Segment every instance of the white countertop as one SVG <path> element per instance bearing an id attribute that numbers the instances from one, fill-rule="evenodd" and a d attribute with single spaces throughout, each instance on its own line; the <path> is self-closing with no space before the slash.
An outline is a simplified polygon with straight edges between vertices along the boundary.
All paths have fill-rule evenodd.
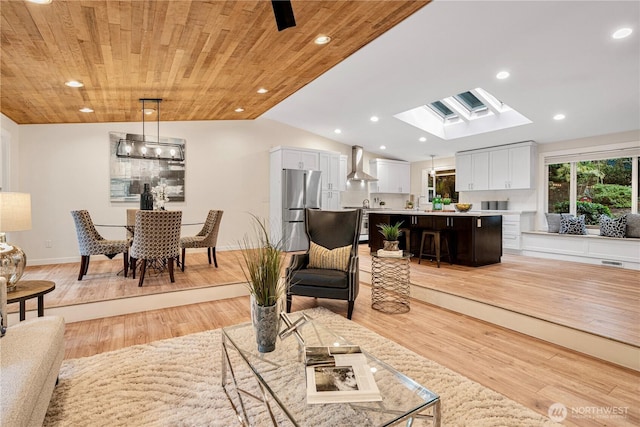
<path id="1" fill-rule="evenodd" d="M 497 211 L 471 211 L 467 212 L 447 211 L 431 211 L 408 209 L 402 209 L 398 210 L 390 209 L 378 209 L 374 210 L 369 210 L 369 214 L 391 214 L 396 215 L 400 214 L 404 215 L 437 216 L 472 216 L 476 217 L 481 216 L 489 216 L 502 215 Z"/>

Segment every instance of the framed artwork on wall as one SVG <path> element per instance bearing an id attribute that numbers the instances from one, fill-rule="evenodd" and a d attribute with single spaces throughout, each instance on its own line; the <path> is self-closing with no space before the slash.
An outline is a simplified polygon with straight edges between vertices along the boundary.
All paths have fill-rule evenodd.
<path id="1" fill-rule="evenodd" d="M 170 202 L 185 202 L 186 141 L 180 138 L 162 137 L 147 136 L 118 132 L 109 132 L 110 166 L 110 202 L 139 202 L 140 196 L 144 188 L 144 184 L 149 184 L 152 188 L 161 184 L 166 184 Z"/>

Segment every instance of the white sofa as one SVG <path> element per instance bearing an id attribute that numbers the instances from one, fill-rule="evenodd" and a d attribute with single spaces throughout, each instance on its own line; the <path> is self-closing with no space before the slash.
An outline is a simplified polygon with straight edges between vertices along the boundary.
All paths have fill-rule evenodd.
<path id="1" fill-rule="evenodd" d="M 0 340 L 0 426 L 42 426 L 64 355 L 63 339 L 65 326 L 63 318 L 59 316 L 45 316 L 9 325 L 4 336 Z M 6 286 L 4 278 L 0 278 L 0 309 L 6 320 Z"/>

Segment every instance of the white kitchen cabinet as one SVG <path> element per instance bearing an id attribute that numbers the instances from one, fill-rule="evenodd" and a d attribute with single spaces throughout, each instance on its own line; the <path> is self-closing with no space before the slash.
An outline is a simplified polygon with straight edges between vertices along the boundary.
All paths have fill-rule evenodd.
<path id="1" fill-rule="evenodd" d="M 510 177 L 509 188 L 514 189 L 529 189 L 535 187 L 535 170 L 536 150 L 534 144 L 511 148 L 509 153 Z"/>
<path id="2" fill-rule="evenodd" d="M 534 176 L 535 170 L 535 142 L 529 141 L 519 143 L 471 151 L 456 153 L 456 191 L 470 191 L 516 189 L 528 189 L 533 188 L 535 180 Z"/>
<path id="3" fill-rule="evenodd" d="M 321 210 L 340 210 L 340 192 L 336 190 L 337 191 L 321 191 Z"/>
<path id="4" fill-rule="evenodd" d="M 529 189 L 533 187 L 534 179 L 533 179 L 535 155 L 535 148 L 533 143 L 524 143 L 508 147 L 493 150 L 489 152 L 490 175 L 489 184 L 489 188 L 493 190 L 508 189 Z"/>
<path id="5" fill-rule="evenodd" d="M 321 177 L 322 187 L 323 191 L 339 191 L 340 175 L 340 157 L 339 153 L 321 152 L 319 155 L 319 168 L 322 173 Z M 342 179 L 346 179 L 346 176 Z"/>
<path id="6" fill-rule="evenodd" d="M 339 167 L 338 190 L 341 191 L 346 191 L 347 182 L 348 166 L 348 155 L 340 155 L 339 162 Z"/>
<path id="7" fill-rule="evenodd" d="M 408 162 L 382 159 L 375 159 L 370 161 L 370 174 L 379 180 L 370 183 L 370 193 L 407 194 L 410 192 L 410 165 Z"/>
<path id="8" fill-rule="evenodd" d="M 279 150 L 280 152 L 283 169 L 292 169 L 315 170 L 320 170 L 319 165 L 319 156 L 318 151 L 284 148 Z"/>
<path id="9" fill-rule="evenodd" d="M 489 189 L 489 152 L 484 151 L 480 152 L 456 153 L 456 191 L 477 191 Z"/>
<path id="10" fill-rule="evenodd" d="M 503 249 L 507 252 L 518 253 L 522 248 L 522 231 L 530 231 L 533 229 L 534 217 L 534 213 L 530 212 L 525 212 L 515 213 L 516 212 L 502 215 L 502 227 Z"/>

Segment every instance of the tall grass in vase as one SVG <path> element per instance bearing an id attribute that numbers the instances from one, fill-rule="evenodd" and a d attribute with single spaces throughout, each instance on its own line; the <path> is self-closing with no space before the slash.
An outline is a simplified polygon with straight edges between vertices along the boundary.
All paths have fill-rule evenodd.
<path id="1" fill-rule="evenodd" d="M 280 313 L 284 294 L 285 284 L 281 274 L 284 265 L 285 255 L 283 251 L 281 242 L 273 243 L 270 238 L 266 222 L 252 214 L 253 224 L 251 235 L 245 235 L 240 245 L 243 263 L 241 267 L 246 280 L 248 289 L 251 295 L 251 308 L 252 320 L 256 333 L 256 339 L 259 352 L 264 353 L 274 351 L 280 324 Z"/>

